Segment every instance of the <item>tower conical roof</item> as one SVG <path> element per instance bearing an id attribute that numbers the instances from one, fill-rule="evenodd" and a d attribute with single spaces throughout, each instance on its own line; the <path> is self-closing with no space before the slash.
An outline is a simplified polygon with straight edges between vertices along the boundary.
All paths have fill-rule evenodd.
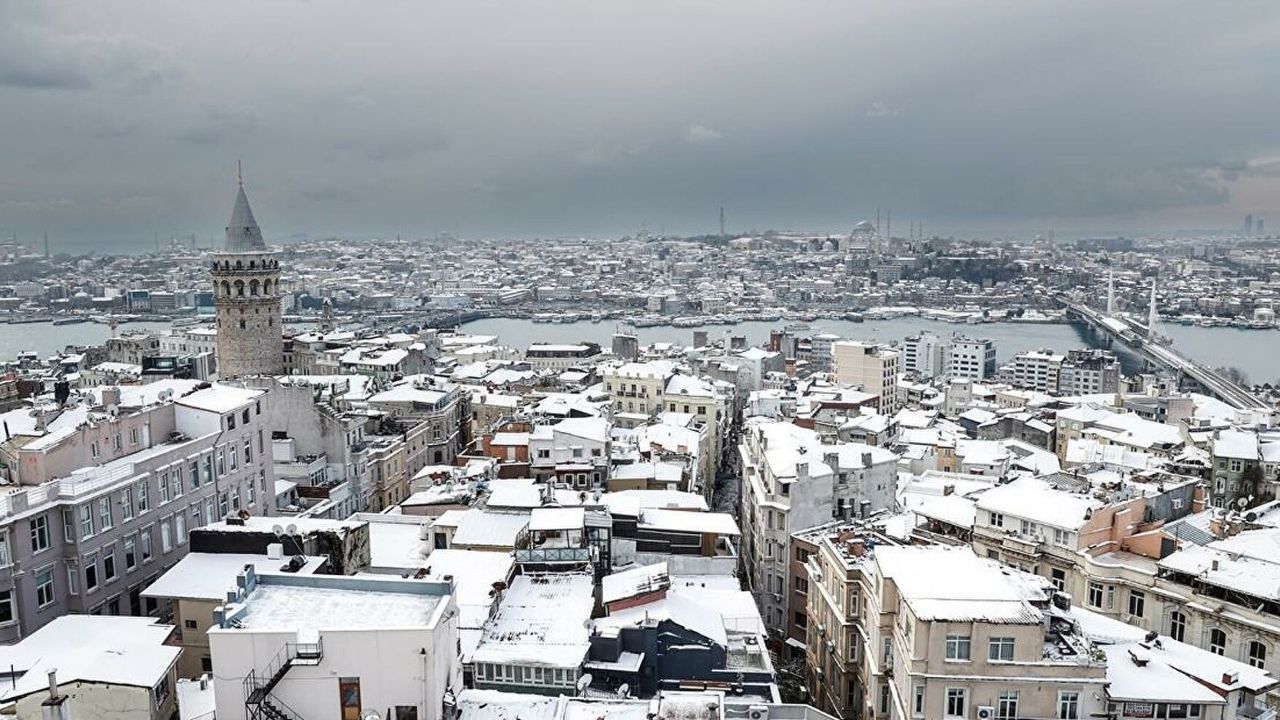
<path id="1" fill-rule="evenodd" d="M 225 249 L 230 252 L 246 252 L 266 249 L 262 234 L 251 209 L 242 183 L 240 183 L 229 222 L 226 228 Z"/>

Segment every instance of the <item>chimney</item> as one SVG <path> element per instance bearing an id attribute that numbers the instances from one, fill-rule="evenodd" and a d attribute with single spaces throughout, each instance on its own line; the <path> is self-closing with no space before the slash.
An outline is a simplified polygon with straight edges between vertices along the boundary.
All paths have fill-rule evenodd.
<path id="1" fill-rule="evenodd" d="M 873 458 L 873 454 L 869 452 L 863 452 L 862 455 L 862 461 L 863 467 L 869 469 L 872 465 Z"/>
<path id="2" fill-rule="evenodd" d="M 1219 570 L 1219 560 L 1215 558 L 1211 562 L 1211 570 L 1215 572 Z"/>
<path id="3" fill-rule="evenodd" d="M 954 484 L 947 484 L 943 486 L 943 496 L 949 496 L 954 494 L 955 488 Z"/>
<path id="4" fill-rule="evenodd" d="M 56 668 L 52 668 L 47 673 L 49 693 L 49 701 L 56 701 L 60 699 L 56 674 L 57 672 Z"/>
<path id="5" fill-rule="evenodd" d="M 199 679 L 199 689 L 203 691 L 208 689 L 209 678 L 208 674 L 202 674 Z"/>
<path id="6" fill-rule="evenodd" d="M 803 481 L 808 479 L 809 475 L 808 462 L 806 461 L 796 462 L 795 469 L 796 481 Z"/>
<path id="7" fill-rule="evenodd" d="M 121 393 L 119 387 L 115 386 L 108 386 L 103 388 L 102 393 L 102 405 L 107 408 L 120 405 Z"/>

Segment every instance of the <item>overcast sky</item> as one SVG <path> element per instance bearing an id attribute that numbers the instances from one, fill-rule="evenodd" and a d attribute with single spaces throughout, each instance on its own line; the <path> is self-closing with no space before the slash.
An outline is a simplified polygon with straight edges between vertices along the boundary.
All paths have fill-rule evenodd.
<path id="1" fill-rule="evenodd" d="M 941 233 L 1090 232 L 1236 227 L 1250 211 L 1280 227 L 1280 2 L 957 2 L 602 0 L 350 2 L 182 2 L 147 0 L 46 3 L 0 0 L 0 234 L 30 239 L 47 230 L 57 247 L 146 248 L 157 234 L 196 233 L 204 244 L 220 237 L 233 199 L 236 158 L 243 158 L 249 195 L 266 237 L 428 235 L 444 231 L 469 236 L 617 235 L 637 231 L 714 232 L 718 206 L 725 205 L 730 230 L 757 228 L 840 230 L 891 206 L 896 231 L 915 219 Z"/>

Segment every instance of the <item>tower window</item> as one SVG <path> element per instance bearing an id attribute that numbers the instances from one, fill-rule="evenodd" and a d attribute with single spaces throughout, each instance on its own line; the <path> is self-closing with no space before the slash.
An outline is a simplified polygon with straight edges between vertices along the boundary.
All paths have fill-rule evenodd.
<path id="1" fill-rule="evenodd" d="M 239 322 L 239 328 L 241 329 L 245 329 L 246 327 L 246 321 L 242 319 Z"/>

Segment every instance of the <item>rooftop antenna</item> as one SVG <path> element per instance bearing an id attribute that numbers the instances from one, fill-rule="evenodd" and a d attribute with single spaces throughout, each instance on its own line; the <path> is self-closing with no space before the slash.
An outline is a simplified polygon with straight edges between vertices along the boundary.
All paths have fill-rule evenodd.
<path id="1" fill-rule="evenodd" d="M 44 242 L 44 255 L 47 260 L 50 256 L 50 250 L 48 234 L 47 232 L 44 232 L 43 238 Z"/>
<path id="2" fill-rule="evenodd" d="M 878 234 L 880 230 L 881 211 L 879 206 L 877 206 L 876 211 L 876 230 Z"/>
<path id="3" fill-rule="evenodd" d="M 237 159 L 237 182 L 240 187 L 243 187 L 242 164 L 240 159 Z"/>
<path id="4" fill-rule="evenodd" d="M 885 233 L 885 237 L 892 239 L 891 230 L 891 209 L 886 209 Z"/>

